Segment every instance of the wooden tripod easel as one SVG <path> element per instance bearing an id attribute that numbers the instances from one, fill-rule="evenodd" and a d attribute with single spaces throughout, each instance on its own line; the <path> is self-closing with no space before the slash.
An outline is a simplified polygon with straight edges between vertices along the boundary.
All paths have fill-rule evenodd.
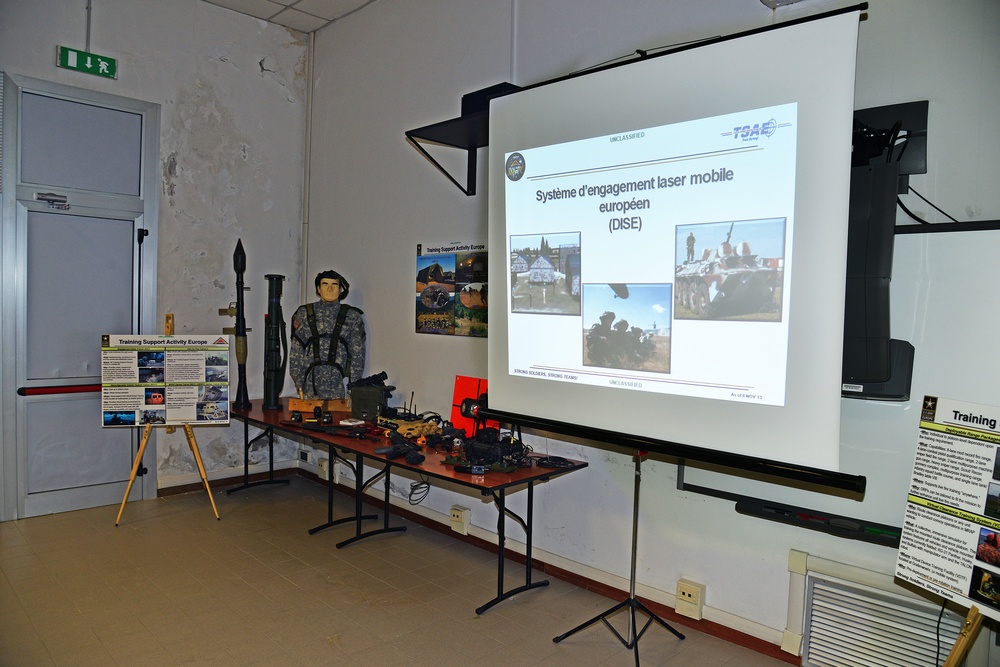
<path id="1" fill-rule="evenodd" d="M 217 520 L 220 519 L 207 478 L 204 466 L 192 427 L 189 423 L 184 423 L 183 427 L 187 441 L 196 462 L 200 476 L 209 498 L 212 508 Z M 128 483 L 115 524 L 118 526 L 133 484 L 141 464 L 143 455 L 153 428 L 152 423 L 147 423 L 139 447 L 130 475 Z"/>
<path id="2" fill-rule="evenodd" d="M 963 628 L 950 653 L 944 664 L 944 667 L 958 667 L 965 658 L 974 639 L 982 623 L 983 618 L 981 612 L 974 604 L 970 609 L 964 623 Z"/>
<path id="3" fill-rule="evenodd" d="M 216 519 L 220 519 L 207 479 L 206 472 L 194 434 L 190 424 L 184 422 L 183 427 L 186 438 L 195 460 L 204 486 L 208 494 Z M 153 426 L 151 422 L 146 424 L 122 503 L 115 524 L 116 528 L 119 523 L 133 484 L 138 472 Z M 174 316 L 171 312 L 165 315 L 164 330 L 166 335 L 174 335 Z M 174 433 L 175 426 L 171 425 L 165 427 L 168 433 Z"/>

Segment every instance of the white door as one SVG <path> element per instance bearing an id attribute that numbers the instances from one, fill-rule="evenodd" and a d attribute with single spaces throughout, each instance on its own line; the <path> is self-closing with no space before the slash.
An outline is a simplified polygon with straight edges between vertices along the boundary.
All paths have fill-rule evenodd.
<path id="1" fill-rule="evenodd" d="M 102 429 L 100 358 L 101 334 L 155 332 L 155 238 L 156 186 L 147 181 L 156 173 L 159 108 L 150 104 L 9 75 L 4 87 L 5 146 L 17 146 L 13 159 L 4 151 L 5 181 L 13 169 L 14 195 L 4 186 L 4 256 L 11 259 L 12 271 L 4 270 L 4 297 L 14 304 L 15 325 L 2 327 L 4 349 L 14 348 L 14 375 L 3 374 L 4 421 L 13 420 L 15 429 L 4 428 L 4 451 L 16 448 L 16 511 L 19 518 L 121 502 L 140 435 L 135 429 Z M 142 483 L 133 486 L 132 498 L 155 495 L 155 446 Z M 10 498 L 10 474 L 5 474 L 4 496 Z M 17 142 L 5 140 L 13 124 Z M 12 404 L 7 398 L 12 388 L 17 395 Z M 16 123 L 10 121 L 12 102 Z"/>

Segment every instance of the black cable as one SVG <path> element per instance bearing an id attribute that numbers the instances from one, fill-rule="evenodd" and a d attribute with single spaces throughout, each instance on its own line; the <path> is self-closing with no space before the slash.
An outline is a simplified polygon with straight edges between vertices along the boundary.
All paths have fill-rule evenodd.
<path id="1" fill-rule="evenodd" d="M 425 499 L 429 492 L 430 486 L 428 479 L 421 474 L 421 480 L 412 482 L 410 486 L 410 492 L 408 498 L 409 505 L 415 505 L 419 504 Z"/>
<path id="2" fill-rule="evenodd" d="M 902 147 L 899 152 L 896 158 L 896 162 L 901 162 L 906 149 L 908 147 L 910 135 L 909 131 L 904 131 L 900 137 L 902 141 Z"/>
<path id="3" fill-rule="evenodd" d="M 886 155 L 886 163 L 892 163 L 892 156 L 894 148 L 899 136 L 900 129 L 902 124 L 900 120 L 897 120 L 893 125 L 890 131 L 890 137 L 888 143 Z"/>
<path id="4" fill-rule="evenodd" d="M 931 223 L 916 216 L 913 212 L 909 210 L 897 195 L 897 203 L 900 208 L 910 217 L 914 220 L 922 224 L 927 225 Z"/>
<path id="5" fill-rule="evenodd" d="M 137 298 L 136 329 L 136 334 L 142 335 L 142 312 L 143 306 L 142 299 L 143 267 L 143 242 L 145 238 L 149 233 L 148 229 L 144 228 L 137 229 L 138 259 L 138 275 Z"/>
<path id="6" fill-rule="evenodd" d="M 943 215 L 953 222 L 959 222 L 959 221 L 935 205 L 924 197 L 912 187 L 908 186 L 908 191 L 913 193 L 926 203 Z"/>
<path id="7" fill-rule="evenodd" d="M 936 649 L 935 653 L 936 661 L 936 665 L 940 665 L 941 635 L 941 623 L 947 602 L 943 600 L 937 621 L 936 628 Z"/>
<path id="8" fill-rule="evenodd" d="M 607 60 L 603 62 L 580 69 L 570 73 L 572 75 L 603 67 L 634 56 L 639 56 L 640 60 L 647 58 L 650 54 L 655 53 L 669 49 L 679 48 L 687 45 L 710 40 L 719 39 L 721 35 L 703 38 L 656 47 L 650 49 L 637 49 L 627 54 Z"/>

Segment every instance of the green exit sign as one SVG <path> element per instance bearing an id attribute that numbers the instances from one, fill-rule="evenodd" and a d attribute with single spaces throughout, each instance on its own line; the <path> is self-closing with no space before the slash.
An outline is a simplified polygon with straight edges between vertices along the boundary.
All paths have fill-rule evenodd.
<path id="1" fill-rule="evenodd" d="M 117 79 L 117 60 L 110 57 L 69 48 L 59 45 L 58 50 L 57 65 L 62 68 L 82 72 L 113 79 Z"/>

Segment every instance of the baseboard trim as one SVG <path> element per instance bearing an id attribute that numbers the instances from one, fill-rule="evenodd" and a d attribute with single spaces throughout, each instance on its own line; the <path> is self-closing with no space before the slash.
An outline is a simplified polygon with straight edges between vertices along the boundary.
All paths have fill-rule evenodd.
<path id="1" fill-rule="evenodd" d="M 203 490 L 203 483 L 199 481 L 191 483 L 181 484 L 157 489 L 157 497 L 165 497 Z M 325 485 L 326 481 L 313 474 L 294 468 L 274 469 L 273 478 L 280 479 L 297 475 L 306 477 Z M 244 481 L 244 476 L 237 476 L 208 480 L 209 487 L 216 489 L 242 485 Z M 266 481 L 272 477 L 269 472 L 252 473 L 248 477 L 249 483 Z"/>

